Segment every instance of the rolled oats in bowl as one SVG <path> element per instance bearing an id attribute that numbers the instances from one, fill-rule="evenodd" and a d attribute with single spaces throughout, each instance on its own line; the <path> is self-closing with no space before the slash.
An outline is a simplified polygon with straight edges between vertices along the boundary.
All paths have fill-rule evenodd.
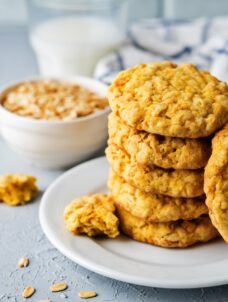
<path id="1" fill-rule="evenodd" d="M 107 139 L 107 118 L 110 111 L 106 97 L 107 93 L 107 86 L 101 82 L 89 77 L 73 76 L 74 77 L 58 78 L 53 79 L 47 78 L 32 78 L 19 82 L 13 83 L 1 88 L 0 95 L 0 109 L 1 135 L 12 148 L 16 152 L 28 161 L 40 167 L 47 169 L 65 168 L 88 158 L 100 150 L 105 146 Z"/>
<path id="2" fill-rule="evenodd" d="M 66 83 L 58 80 L 33 80 L 35 81 L 26 82 L 19 84 L 8 91 L 4 96 L 2 100 L 2 106 L 9 111 L 21 116 L 33 118 L 39 120 L 72 120 L 92 114 L 96 112 L 104 110 L 108 105 L 108 101 L 106 97 L 101 96 L 94 92 L 77 84 Z"/>

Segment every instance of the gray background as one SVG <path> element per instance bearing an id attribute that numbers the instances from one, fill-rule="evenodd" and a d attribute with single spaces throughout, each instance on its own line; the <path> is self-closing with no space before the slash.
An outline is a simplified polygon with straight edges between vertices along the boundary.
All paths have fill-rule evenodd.
<path id="1" fill-rule="evenodd" d="M 23 288 L 31 283 L 37 290 L 36 294 L 27 301 L 33 302 L 43 299 L 51 298 L 53 302 L 61 301 L 70 302 L 82 301 L 78 296 L 79 290 L 96 290 L 99 296 L 89 301 L 109 302 L 113 301 L 124 302 L 128 301 L 133 302 L 165 301 L 182 302 L 199 302 L 203 301 L 208 302 L 222 302 L 228 301 L 228 286 L 224 286 L 204 289 L 186 290 L 170 290 L 151 288 L 132 285 L 120 282 L 106 278 L 91 272 L 75 264 L 60 254 L 47 240 L 41 230 L 38 219 L 39 198 L 32 203 L 22 207 L 12 208 L 0 203 L 0 302 L 15 302 L 24 301 L 21 295 Z M 0 28 L 0 85 L 12 80 L 33 74 L 37 72 L 34 58 L 29 46 L 25 29 L 23 28 Z M 29 173 L 35 175 L 39 181 L 39 186 L 43 192 L 51 182 L 64 171 L 48 171 L 40 170 L 24 162 L 12 152 L 4 142 L 0 139 L 0 174 L 18 172 Z M 50 294 L 48 288 L 53 282 L 64 281 L 69 285 L 69 289 L 62 293 Z M 30 267 L 23 269 L 19 269 L 17 265 L 19 258 L 26 255 L 30 260 Z"/>

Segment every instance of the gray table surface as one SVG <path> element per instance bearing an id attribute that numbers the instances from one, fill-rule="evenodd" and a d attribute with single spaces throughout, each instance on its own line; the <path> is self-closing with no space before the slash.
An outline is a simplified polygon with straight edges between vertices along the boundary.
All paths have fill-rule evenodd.
<path id="1" fill-rule="evenodd" d="M 0 302 L 11 301 L 9 302 L 23 301 L 21 294 L 24 287 L 30 284 L 36 288 L 36 294 L 29 301 L 36 301 L 49 298 L 53 301 L 82 301 L 78 296 L 79 290 L 95 290 L 100 295 L 90 301 L 117 301 L 121 302 L 130 301 L 142 302 L 151 301 L 173 301 L 177 302 L 182 301 L 228 301 L 228 286 L 223 286 L 203 289 L 183 290 L 173 290 L 152 288 L 132 285 L 107 278 L 94 273 L 83 268 L 69 260 L 58 252 L 47 240 L 40 227 L 38 217 L 38 213 L 40 198 L 39 198 L 29 205 L 13 208 L 0 204 Z M 4 84 L 12 80 L 16 80 L 24 77 L 36 74 L 37 70 L 35 59 L 30 48 L 25 28 L 6 27 L 0 29 L 0 85 Z M 64 171 L 47 171 L 41 170 L 23 161 L 15 154 L 8 147 L 0 138 L 0 174 L 18 172 L 33 174 L 38 178 L 41 191 L 43 192 L 53 180 L 57 178 Z M 48 289 L 49 285 L 59 281 L 65 281 L 69 286 L 68 290 L 62 293 L 51 294 Z M 23 256 L 27 256 L 30 260 L 30 266 L 24 269 L 18 269 L 17 265 L 18 259 Z"/>

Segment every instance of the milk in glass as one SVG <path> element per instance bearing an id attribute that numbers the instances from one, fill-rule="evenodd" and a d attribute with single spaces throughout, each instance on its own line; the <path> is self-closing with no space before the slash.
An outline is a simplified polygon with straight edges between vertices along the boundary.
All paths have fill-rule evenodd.
<path id="1" fill-rule="evenodd" d="M 49 76 L 56 76 L 80 74 L 81 75 L 92 75 L 96 64 L 100 58 L 101 58 L 111 51 L 120 46 L 124 39 L 124 34 L 115 23 L 107 18 L 88 16 L 75 17 L 62 17 L 49 20 L 39 24 L 31 31 L 31 43 L 36 53 L 41 74 Z"/>

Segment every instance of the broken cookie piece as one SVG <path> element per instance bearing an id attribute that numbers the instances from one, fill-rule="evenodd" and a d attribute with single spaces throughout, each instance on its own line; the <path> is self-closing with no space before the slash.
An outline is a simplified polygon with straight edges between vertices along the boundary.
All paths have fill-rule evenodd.
<path id="1" fill-rule="evenodd" d="M 118 226 L 119 224 L 118 219 L 115 215 L 115 207 L 112 198 L 104 194 L 95 194 L 88 196 L 84 196 L 73 201 L 65 208 L 64 217 L 65 222 L 67 229 L 75 235 L 80 234 L 85 234 L 91 237 L 91 236 L 106 235 L 111 238 L 116 238 L 119 234 Z"/>
<path id="2" fill-rule="evenodd" d="M 38 188 L 36 184 L 36 178 L 32 176 L 28 175 L 20 174 L 8 174 L 10 175 L 0 176 L 0 201 L 12 206 L 15 206 L 28 203 L 29 202 L 36 196 L 38 192 Z"/>

